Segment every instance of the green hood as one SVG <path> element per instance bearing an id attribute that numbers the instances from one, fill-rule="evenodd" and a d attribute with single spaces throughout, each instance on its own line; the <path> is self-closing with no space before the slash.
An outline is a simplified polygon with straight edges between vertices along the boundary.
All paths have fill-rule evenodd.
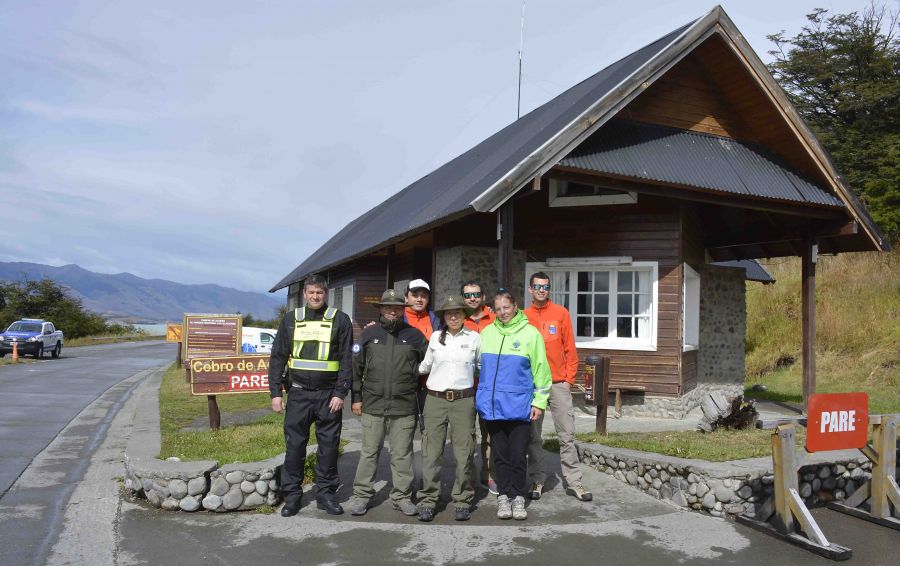
<path id="1" fill-rule="evenodd" d="M 528 323 L 528 319 L 524 314 L 522 310 L 518 310 L 509 323 L 503 324 L 497 316 L 493 323 L 501 334 L 508 336 L 515 334 L 522 330 Z"/>

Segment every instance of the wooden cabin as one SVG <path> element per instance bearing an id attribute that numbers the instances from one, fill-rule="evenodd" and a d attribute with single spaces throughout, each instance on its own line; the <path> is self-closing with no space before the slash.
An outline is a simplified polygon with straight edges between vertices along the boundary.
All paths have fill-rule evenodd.
<path id="1" fill-rule="evenodd" d="M 358 327 L 377 317 L 372 305 L 387 287 L 402 289 L 410 279 L 421 277 L 431 282 L 436 295 L 458 290 L 462 280 L 479 278 L 488 292 L 502 285 L 529 303 L 524 292 L 529 274 L 542 270 L 552 276 L 552 300 L 569 308 L 580 357 L 596 352 L 611 356 L 611 389 L 625 393 L 624 413 L 680 418 L 697 405 L 702 394 L 715 389 L 734 395 L 742 392 L 744 379 L 745 279 L 768 281 L 755 258 L 802 256 L 804 284 L 804 392 L 815 390 L 814 280 L 816 255 L 889 249 L 889 244 L 836 170 L 830 158 L 721 7 L 612 64 L 528 114 L 354 220 L 271 289 L 289 288 L 289 303 L 297 305 L 303 279 L 313 272 L 329 277 L 332 303 L 349 313 Z"/>

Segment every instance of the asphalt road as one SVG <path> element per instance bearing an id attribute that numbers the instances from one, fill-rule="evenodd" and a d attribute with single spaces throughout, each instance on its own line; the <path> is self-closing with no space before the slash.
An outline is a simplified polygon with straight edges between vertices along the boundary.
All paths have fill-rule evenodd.
<path id="1" fill-rule="evenodd" d="M 0 564 L 30 563 L 46 551 L 49 536 L 58 529 L 62 510 L 74 485 L 80 480 L 91 454 L 104 439 L 111 418 L 138 380 L 134 376 L 145 370 L 170 362 L 175 356 L 175 345 L 155 341 L 63 349 L 63 357 L 25 364 L 0 366 L 0 505 Z M 80 427 L 65 427 L 87 407 L 97 400 L 96 414 Z M 29 482 L 17 482 L 31 465 L 34 479 Z M 45 460 L 42 466 L 33 466 L 40 454 Z M 65 428 L 68 436 L 63 443 L 58 437 Z M 55 440 L 59 446 L 55 452 L 47 449 Z M 22 509 L 27 509 L 27 517 L 21 517 Z M 16 508 L 17 513 L 3 513 Z"/>

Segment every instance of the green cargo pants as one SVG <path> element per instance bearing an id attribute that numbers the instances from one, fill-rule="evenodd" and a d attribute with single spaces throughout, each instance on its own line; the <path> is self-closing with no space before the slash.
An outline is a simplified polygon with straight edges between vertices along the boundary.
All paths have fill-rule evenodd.
<path id="1" fill-rule="evenodd" d="M 375 494 L 374 481 L 382 448 L 387 437 L 392 475 L 392 488 L 390 495 L 391 501 L 398 502 L 411 499 L 414 476 L 413 465 L 413 439 L 417 416 L 377 416 L 363 413 L 361 418 L 362 432 L 362 447 L 353 487 L 354 496 L 361 499 L 371 499 Z"/>
<path id="2" fill-rule="evenodd" d="M 456 463 L 454 480 L 451 496 L 456 507 L 470 507 L 474 500 L 474 476 L 475 420 L 474 397 L 450 401 L 429 395 L 426 399 L 423 413 L 425 428 L 422 441 L 423 473 L 423 487 L 418 494 L 419 504 L 424 507 L 435 507 L 440 496 L 442 460 L 449 427 L 449 433 L 453 455 Z"/>

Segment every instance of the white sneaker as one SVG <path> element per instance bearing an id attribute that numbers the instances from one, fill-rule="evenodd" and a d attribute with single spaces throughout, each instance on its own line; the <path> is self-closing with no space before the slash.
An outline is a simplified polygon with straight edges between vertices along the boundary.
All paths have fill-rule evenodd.
<path id="1" fill-rule="evenodd" d="M 517 496 L 512 500 L 511 507 L 511 514 L 513 519 L 518 520 L 523 520 L 527 519 L 527 512 L 525 508 L 525 499 L 521 496 Z"/>
<path id="2" fill-rule="evenodd" d="M 513 513 L 510 502 L 508 496 L 504 495 L 499 495 L 497 500 L 498 506 L 497 515 L 498 519 L 507 520 L 513 517 Z"/>

